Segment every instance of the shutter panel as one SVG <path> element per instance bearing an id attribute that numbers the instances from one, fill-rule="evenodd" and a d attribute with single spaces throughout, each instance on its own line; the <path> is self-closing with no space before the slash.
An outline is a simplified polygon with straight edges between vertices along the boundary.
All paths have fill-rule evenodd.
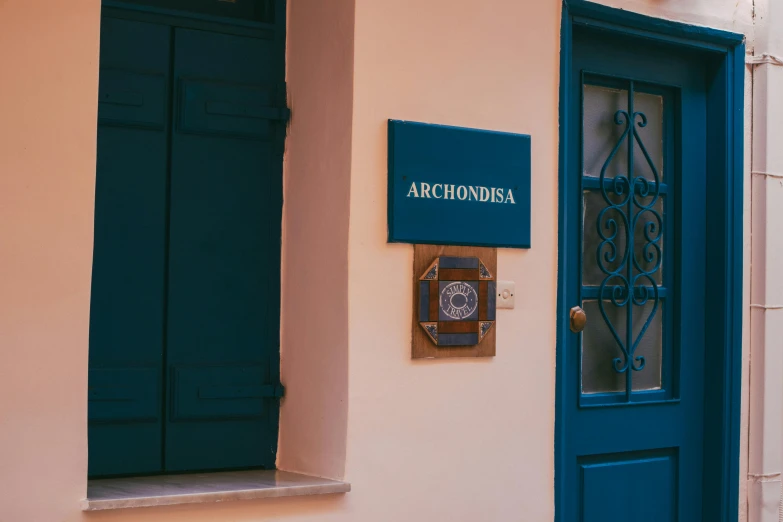
<path id="1" fill-rule="evenodd" d="M 94 256 L 92 282 L 89 361 L 89 472 L 90 476 L 157 472 L 162 470 L 162 385 L 166 244 L 168 93 L 169 48 L 170 30 L 164 26 L 104 17 L 101 29 L 101 64 L 99 94 Z"/>
<path id="2" fill-rule="evenodd" d="M 279 282 L 282 145 L 285 111 L 280 87 L 282 78 L 276 78 L 277 50 L 275 41 L 182 29 L 176 29 L 174 63 L 176 122 L 172 137 L 168 320 L 166 362 L 167 382 L 167 407 L 165 465 L 167 472 L 247 467 L 273 468 L 276 456 L 279 383 Z"/>

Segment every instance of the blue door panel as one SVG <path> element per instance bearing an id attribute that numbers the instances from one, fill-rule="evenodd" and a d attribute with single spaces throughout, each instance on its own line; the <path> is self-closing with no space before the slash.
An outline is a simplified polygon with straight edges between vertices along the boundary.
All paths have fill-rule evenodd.
<path id="1" fill-rule="evenodd" d="M 642 279 L 634 306 L 641 310 L 643 300 L 658 298 L 663 321 L 661 388 L 643 392 L 631 390 L 632 378 L 645 368 L 627 370 L 628 380 L 623 392 L 592 394 L 582 391 L 581 365 L 583 334 L 570 334 L 565 346 L 562 395 L 564 416 L 563 446 L 565 511 L 560 514 L 564 522 L 688 522 L 702 519 L 703 483 L 705 320 L 706 206 L 704 186 L 708 183 L 706 172 L 706 59 L 700 54 L 628 37 L 621 38 L 595 30 L 575 27 L 569 103 L 575 110 L 569 111 L 569 164 L 580 166 L 566 173 L 578 191 L 565 198 L 564 219 L 568 228 L 596 227 L 602 224 L 584 222 L 583 194 L 601 190 L 601 183 L 589 178 L 582 166 L 583 84 L 661 95 L 663 102 L 663 166 L 660 192 L 665 199 L 660 223 L 656 221 L 651 236 L 661 229 L 664 239 L 661 253 L 664 269 L 654 291 L 649 279 Z M 613 286 L 621 286 L 622 278 L 611 279 L 603 289 L 582 281 L 583 263 L 594 262 L 596 253 L 583 251 L 582 234 L 573 234 L 578 240 L 563 258 L 566 288 L 563 315 L 572 307 L 602 294 L 609 300 Z M 617 136 L 626 129 L 624 117 L 613 113 L 606 118 L 618 127 Z M 610 201 L 621 200 L 622 184 L 609 182 Z M 623 164 L 616 175 L 626 175 L 641 167 Z M 602 323 L 609 320 L 595 313 L 587 321 Z M 611 236 L 612 224 L 603 223 L 603 237 Z M 622 353 L 614 371 L 622 373 Z M 614 242 L 620 260 L 624 246 Z M 624 294 L 619 289 L 614 298 L 622 303 Z M 630 203 L 629 217 L 640 208 Z M 607 355 L 606 364 L 613 365 L 612 355 Z M 615 223 L 621 221 L 618 212 L 614 210 Z"/>
<path id="2" fill-rule="evenodd" d="M 271 104 L 270 90 L 276 87 L 270 41 L 183 29 L 175 30 L 174 76 L 179 85 L 174 102 L 180 118 L 172 134 L 167 371 L 172 376 L 167 387 L 169 413 L 166 428 L 166 470 L 178 471 L 257 466 L 274 468 L 277 437 L 277 398 L 260 396 L 265 387 L 279 384 L 279 197 L 276 178 L 280 176 L 282 145 L 281 135 L 270 130 L 275 123 L 263 110 Z"/>
<path id="3" fill-rule="evenodd" d="M 644 453 L 616 454 L 599 458 L 583 459 L 579 464 L 579 473 L 581 477 L 582 522 L 658 522 L 677 519 L 678 476 L 677 450 L 668 450 Z"/>
<path id="4" fill-rule="evenodd" d="M 169 42 L 169 27 L 110 18 L 103 18 L 101 30 L 101 64 L 98 117 L 94 256 L 92 282 L 89 361 L 89 475 L 148 473 L 161 471 L 162 419 L 160 384 L 163 362 L 166 237 L 167 137 L 166 115 Z"/>

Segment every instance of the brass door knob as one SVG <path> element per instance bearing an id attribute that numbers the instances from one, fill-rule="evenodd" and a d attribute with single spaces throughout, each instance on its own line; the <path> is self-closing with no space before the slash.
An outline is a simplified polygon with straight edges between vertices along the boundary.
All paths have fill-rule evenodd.
<path id="1" fill-rule="evenodd" d="M 583 309 L 579 306 L 574 306 L 570 311 L 570 328 L 572 332 L 577 333 L 581 332 L 584 329 L 587 319 L 586 315 Z"/>

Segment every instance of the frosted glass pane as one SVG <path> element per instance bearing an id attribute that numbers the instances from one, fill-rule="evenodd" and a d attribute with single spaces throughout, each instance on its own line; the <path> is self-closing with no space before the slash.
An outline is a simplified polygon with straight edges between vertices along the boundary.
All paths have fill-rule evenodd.
<path id="1" fill-rule="evenodd" d="M 583 95 L 583 144 L 584 174 L 598 177 L 604 164 L 627 128 L 624 116 L 620 117 L 620 125 L 614 119 L 618 110 L 628 110 L 628 90 L 617 89 L 584 84 Z M 656 95 L 634 92 L 634 111 L 643 113 L 647 119 L 647 126 L 641 127 L 637 124 L 642 119 L 637 115 L 635 128 L 652 161 L 652 165 L 658 170 L 661 181 L 663 181 L 663 97 Z M 628 141 L 626 137 L 622 142 L 606 171 L 606 177 L 613 177 L 619 174 L 627 175 Z M 634 143 L 634 177 L 642 176 L 650 180 L 654 179 L 653 172 L 638 143 Z"/>
<path id="2" fill-rule="evenodd" d="M 598 256 L 602 258 L 604 268 L 611 272 L 619 269 L 623 260 L 623 255 L 627 248 L 627 232 L 622 214 L 626 211 L 626 206 L 621 209 L 609 209 L 602 218 L 601 229 L 605 237 L 609 237 L 616 232 L 609 222 L 613 219 L 617 227 L 613 248 L 608 243 L 601 246 L 602 240 L 598 228 L 599 213 L 608 206 L 600 190 L 588 190 L 583 192 L 583 284 L 596 286 L 600 284 L 606 276 L 599 267 Z M 613 199 L 617 196 L 610 194 L 610 198 Z"/>
<path id="3" fill-rule="evenodd" d="M 584 85 L 583 95 L 584 169 L 586 175 L 598 177 L 604 164 L 614 147 L 622 136 L 625 126 L 616 124 L 613 118 L 617 110 L 627 109 L 628 101 L 628 90 L 614 89 L 590 85 Z M 611 177 L 627 171 L 627 144 L 624 140 L 606 172 L 606 176 Z"/>
<path id="4" fill-rule="evenodd" d="M 582 392 L 586 394 L 625 391 L 626 373 L 619 373 L 615 371 L 613 363 L 614 358 L 621 358 L 621 367 L 625 360 L 623 354 L 602 317 L 597 300 L 585 300 L 582 305 L 588 319 L 582 335 Z M 663 330 L 662 326 L 663 302 L 660 302 L 658 309 L 636 350 L 634 356 L 644 356 L 646 361 L 645 367 L 640 371 L 632 371 L 632 390 L 637 391 L 661 389 L 662 347 Z M 604 301 L 605 310 L 618 335 L 624 343 L 627 330 L 627 307 L 616 307 L 609 301 Z M 634 306 L 633 335 L 637 337 L 653 308 L 653 304 L 650 300 L 645 306 Z"/>
<path id="5" fill-rule="evenodd" d="M 636 215 L 636 225 L 634 235 L 634 254 L 641 271 L 650 273 L 655 283 L 661 286 L 664 266 L 663 261 L 663 246 L 665 238 L 662 232 L 665 198 L 660 195 L 651 209 L 642 211 L 638 208 L 633 208 Z M 639 279 L 638 284 L 648 285 L 649 281 L 645 279 Z M 651 239 L 656 241 L 648 241 L 647 236 Z M 649 203 L 648 200 L 641 203 Z M 634 273 L 638 273 L 635 267 Z"/>
<path id="6" fill-rule="evenodd" d="M 656 95 L 634 92 L 634 111 L 643 113 L 647 118 L 647 124 L 644 128 L 636 125 L 637 132 L 652 161 L 659 174 L 661 182 L 663 179 L 663 97 Z M 634 147 L 634 176 L 641 175 L 650 180 L 654 179 L 653 172 L 640 147 L 635 142 Z"/>

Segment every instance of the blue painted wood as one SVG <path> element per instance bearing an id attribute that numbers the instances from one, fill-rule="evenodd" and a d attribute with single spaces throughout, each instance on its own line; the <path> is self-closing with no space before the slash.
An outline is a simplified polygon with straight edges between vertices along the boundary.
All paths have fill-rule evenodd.
<path id="1" fill-rule="evenodd" d="M 714 50 L 725 52 L 743 43 L 745 37 L 741 34 L 700 26 L 696 26 L 648 16 L 625 10 L 615 9 L 587 0 L 564 0 L 564 7 L 566 13 L 577 25 L 602 29 L 666 43 L 675 43 L 682 46 Z"/>
<path id="2" fill-rule="evenodd" d="M 279 381 L 279 283 L 283 145 L 287 115 L 284 79 L 285 1 L 274 0 L 274 24 L 228 23 L 225 19 L 160 10 L 126 9 L 118 2 L 104 9 L 102 25 L 94 261 L 90 334 L 89 472 L 91 476 L 123 475 L 219 468 L 275 467 L 279 397 L 284 393 Z"/>
<path id="3" fill-rule="evenodd" d="M 163 356 L 166 243 L 167 167 L 167 130 L 169 29 L 164 26 L 104 18 L 101 27 L 101 65 L 98 116 L 94 257 L 92 280 L 89 361 L 89 475 L 148 473 L 161 471 L 162 421 L 160 405 Z"/>
<path id="4" fill-rule="evenodd" d="M 149 8 L 182 11 L 192 14 L 196 14 L 219 17 L 224 17 L 255 22 L 271 23 L 274 18 L 274 0 L 233 0 L 229 1 L 203 0 L 123 0 L 123 3 L 129 6 L 137 5 L 143 8 Z"/>
<path id="5" fill-rule="evenodd" d="M 679 383 L 663 382 L 667 397 L 680 400 L 639 406 L 582 408 L 577 400 L 566 414 L 571 427 L 566 440 L 567 457 L 578 462 L 583 458 L 667 448 L 678 454 L 677 489 L 663 498 L 649 497 L 654 504 L 674 504 L 677 511 L 670 511 L 657 521 L 702 520 L 704 364 L 704 309 L 705 279 L 696 275 L 705 264 L 706 195 L 700 187 L 706 186 L 706 93 L 703 87 L 706 72 L 698 55 L 684 51 L 674 57 L 667 48 L 622 37 L 605 36 L 583 27 L 574 30 L 574 42 L 571 92 L 577 105 L 581 102 L 581 72 L 586 70 L 596 74 L 613 74 L 664 85 L 679 85 L 678 98 L 665 97 L 664 104 L 679 104 L 674 131 L 665 136 L 665 149 L 675 150 L 665 160 L 663 169 L 674 188 L 667 196 L 668 211 L 665 217 L 664 284 L 673 294 L 663 300 L 665 307 L 680 310 L 676 321 L 665 321 L 664 330 L 673 333 L 664 337 L 664 371 L 681 368 Z M 645 466 L 620 474 L 603 476 L 606 482 L 591 486 L 577 466 L 566 472 L 565 489 L 575 492 L 585 488 L 622 491 L 627 482 L 635 483 L 641 491 L 656 494 L 656 474 L 647 475 Z M 611 505 L 590 507 L 573 502 L 565 520 L 597 519 L 603 517 L 607 520 L 636 520 L 633 512 L 620 519 Z M 566 361 L 570 390 L 581 399 L 578 355 Z M 568 353 L 579 354 L 579 336 L 572 336 Z M 574 186 L 578 186 L 582 169 L 571 171 Z M 631 395 L 631 401 L 643 401 L 649 395 Z M 578 270 L 571 274 L 572 284 L 579 285 Z M 590 317 L 589 321 L 602 321 L 602 317 Z M 615 440 L 614 434 L 621 434 L 621 440 Z"/>
<path id="6" fill-rule="evenodd" d="M 100 69 L 99 94 L 99 123 L 105 125 L 114 125 L 124 127 L 145 127 L 150 129 L 165 130 L 168 116 L 168 100 L 166 75 L 162 73 L 141 72 L 124 69 L 113 69 L 107 65 Z"/>
<path id="7" fill-rule="evenodd" d="M 401 121 L 388 120 L 388 241 L 396 242 L 530 248 L 530 175 L 531 165 L 530 136 L 526 135 Z"/>
<path id="8" fill-rule="evenodd" d="M 181 105 L 178 130 L 183 133 L 268 139 L 280 121 L 288 120 L 288 108 L 275 106 L 278 84 L 249 86 L 183 78 L 181 82 Z"/>
<path id="9" fill-rule="evenodd" d="M 582 464 L 588 459 L 636 455 L 643 448 L 676 448 L 679 486 L 692 468 L 694 441 L 703 438 L 704 473 L 697 482 L 703 501 L 681 496 L 683 491 L 676 491 L 679 516 L 660 514 L 653 520 L 736 520 L 738 511 L 739 411 L 741 355 L 742 121 L 743 49 L 741 35 L 665 22 L 584 2 L 571 1 L 564 5 L 561 37 L 560 186 L 557 385 L 555 462 L 556 466 L 556 521 L 563 522 L 575 520 L 638 520 L 667 493 L 656 490 L 655 472 L 635 472 L 626 477 L 592 476 L 606 488 L 592 489 L 587 498 L 599 500 L 602 494 L 610 501 L 584 505 L 584 470 L 574 466 L 575 459 Z M 709 157 L 710 184 L 702 184 L 703 213 L 696 226 L 705 231 L 704 254 L 695 252 L 692 244 L 683 246 L 688 230 L 679 239 L 682 277 L 711 281 L 703 293 L 715 315 L 710 322 L 720 326 L 701 333 L 702 341 L 710 346 L 710 358 L 690 359 L 691 353 L 681 351 L 682 379 L 676 371 L 671 374 L 672 387 L 679 400 L 649 403 L 643 407 L 580 405 L 575 360 L 579 357 L 574 335 L 568 329 L 568 309 L 578 302 L 578 286 L 573 277 L 580 272 L 580 224 L 579 151 L 579 98 L 573 95 L 579 84 L 579 63 L 590 46 L 612 34 L 621 36 L 620 55 L 633 34 L 647 40 L 678 44 L 661 60 L 668 62 L 686 48 L 718 51 L 700 57 L 706 88 L 701 96 L 683 96 L 684 111 L 700 97 L 710 120 L 685 139 L 704 139 L 709 151 L 720 151 Z M 692 372 L 694 361 L 706 384 L 702 423 L 684 415 L 677 424 L 661 417 L 680 410 L 694 411 Z M 646 479 L 648 487 L 632 488 L 643 506 L 625 517 L 608 506 L 622 502 L 627 483 Z M 634 62 L 652 66 L 646 50 L 627 60 L 617 60 L 611 49 L 604 49 L 604 59 L 620 67 L 633 69 Z M 679 335 L 679 342 L 694 342 L 699 334 L 693 325 L 685 325 Z M 584 27 L 602 28 L 604 32 L 579 40 L 578 33 Z M 685 154 L 676 160 L 683 166 L 701 167 L 687 156 L 692 152 L 683 148 Z M 686 186 L 673 187 L 676 192 L 699 190 L 686 179 Z M 687 306 L 698 300 L 680 293 L 678 298 Z M 687 269 L 701 254 L 703 262 L 695 271 Z M 693 215 L 690 201 L 680 207 Z M 701 516 L 681 515 L 701 510 Z M 577 425 L 579 416 L 590 421 Z M 680 122 L 682 129 L 694 122 Z M 683 91 L 698 91 L 685 85 Z M 709 229 L 703 215 L 709 215 Z M 655 79 L 666 79 L 664 72 Z"/>
<path id="10" fill-rule="evenodd" d="M 273 9 L 274 23 L 269 23 L 218 16 L 197 12 L 162 8 L 151 5 L 140 5 L 117 0 L 102 0 L 102 16 L 152 23 L 174 27 L 183 27 L 201 30 L 269 39 L 276 39 L 281 30 L 278 18 L 284 18 L 285 8 L 285 0 L 274 0 L 275 5 Z"/>
<path id="11" fill-rule="evenodd" d="M 273 105 L 282 97 L 282 77 L 275 75 L 276 49 L 272 41 L 175 28 L 174 48 L 175 113 L 180 116 L 172 137 L 169 284 L 167 346 L 167 402 L 171 408 L 166 425 L 165 467 L 169 472 L 259 466 L 273 469 L 276 455 L 278 406 L 275 398 L 211 399 L 198 396 L 202 388 L 242 385 L 276 385 L 279 381 L 279 296 L 279 216 L 281 211 L 278 179 L 281 175 L 282 122 L 270 120 L 256 109 Z M 231 105 L 232 109 L 211 110 L 210 102 Z M 237 109 L 241 116 L 223 114 Z"/>
<path id="12" fill-rule="evenodd" d="M 715 246 L 706 268 L 708 280 L 720 282 L 707 286 L 707 298 L 712 313 L 725 319 L 720 321 L 710 321 L 710 328 L 707 333 L 707 343 L 711 348 L 707 370 L 708 396 L 714 398 L 705 405 L 708 418 L 714 419 L 715 429 L 707 432 L 705 439 L 705 449 L 716 457 L 705 462 L 705 472 L 714 495 L 712 502 L 705 502 L 705 518 L 722 522 L 735 521 L 738 513 L 740 412 L 742 325 L 742 238 L 743 194 L 743 125 L 744 45 L 739 45 L 731 49 L 723 60 L 711 65 L 709 79 L 709 103 L 717 108 L 707 132 L 714 152 L 708 159 L 708 169 L 713 179 L 707 188 L 709 223 L 706 240 Z"/>
<path id="13" fill-rule="evenodd" d="M 494 321 L 496 317 L 496 308 L 497 296 L 496 281 L 488 281 L 488 298 L 486 318 L 487 320 Z"/>
<path id="14" fill-rule="evenodd" d="M 89 405 L 88 418 L 91 423 L 108 422 L 142 422 L 159 424 L 161 399 L 160 390 L 161 369 L 146 367 L 90 368 L 89 373 L 89 389 L 88 393 Z M 100 354 L 99 348 L 95 354 Z"/>
<path id="15" fill-rule="evenodd" d="M 460 257 L 440 256 L 438 260 L 439 267 L 443 269 L 479 269 L 479 259 L 475 257 Z"/>
<path id="16" fill-rule="evenodd" d="M 177 366 L 173 368 L 171 386 L 172 400 L 172 414 L 170 418 L 171 422 L 206 420 L 218 422 L 239 418 L 265 421 L 270 415 L 270 408 L 276 408 L 276 401 L 270 399 L 275 397 L 275 383 L 269 381 L 269 369 L 267 364 L 235 364 L 222 366 Z"/>
<path id="17" fill-rule="evenodd" d="M 421 281 L 419 287 L 420 285 L 419 294 L 419 322 L 429 322 L 429 309 L 430 293 L 429 291 L 430 285 L 429 281 Z"/>
<path id="18" fill-rule="evenodd" d="M 448 334 L 438 333 L 438 346 L 473 346 L 479 343 L 478 333 L 466 333 Z"/>
<path id="19" fill-rule="evenodd" d="M 580 520 L 584 522 L 658 522 L 672 520 L 677 520 L 678 486 L 678 464 L 677 452 L 670 450 L 653 450 L 651 451 L 590 457 L 579 459 L 579 470 L 584 483 L 577 501 L 581 503 L 583 516 Z"/>

